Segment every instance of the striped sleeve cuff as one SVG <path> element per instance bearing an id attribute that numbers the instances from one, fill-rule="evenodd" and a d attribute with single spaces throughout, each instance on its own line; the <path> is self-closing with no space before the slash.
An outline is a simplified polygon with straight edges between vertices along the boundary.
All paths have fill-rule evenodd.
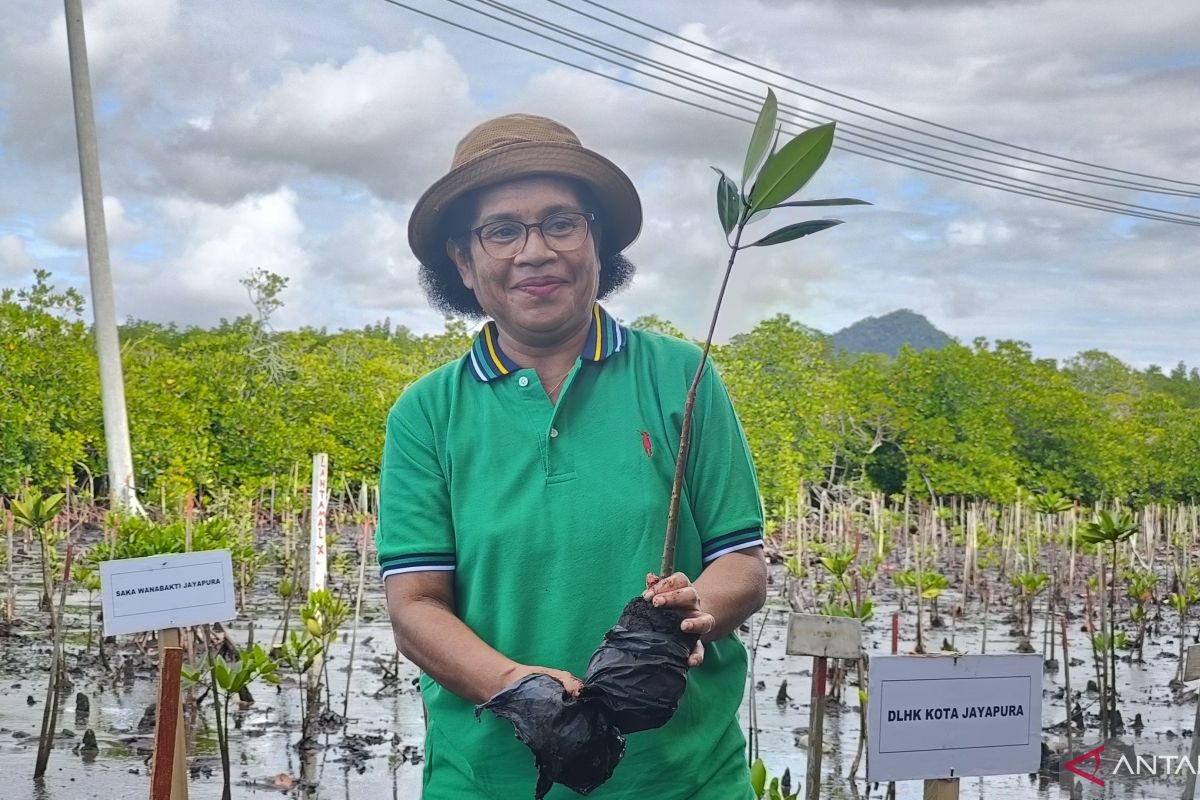
<path id="1" fill-rule="evenodd" d="M 455 569 L 455 552 L 426 552 L 424 553 L 413 553 L 389 556 L 380 556 L 379 560 L 381 579 L 385 579 L 391 575 L 410 572 L 429 571 L 451 571 Z"/>
<path id="2" fill-rule="evenodd" d="M 763 541 L 762 528 L 757 526 L 722 535 L 704 542 L 702 556 L 705 566 L 726 553 L 762 545 Z"/>

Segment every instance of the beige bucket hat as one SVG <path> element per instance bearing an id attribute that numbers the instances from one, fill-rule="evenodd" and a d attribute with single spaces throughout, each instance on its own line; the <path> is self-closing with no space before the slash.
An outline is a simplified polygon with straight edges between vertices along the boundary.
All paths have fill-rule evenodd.
<path id="1" fill-rule="evenodd" d="M 445 229 L 445 216 L 455 200 L 472 191 L 512 179 L 540 175 L 561 176 L 579 180 L 590 186 L 602 208 L 596 209 L 603 221 L 603 253 L 619 253 L 635 240 L 641 230 L 642 214 L 640 199 L 629 177 L 607 158 L 582 146 L 577 136 L 567 127 L 546 117 L 524 114 L 511 114 L 483 122 L 472 130 L 457 145 L 449 172 L 426 190 L 414 207 L 408 225 L 409 243 L 418 260 L 430 269 L 455 269 L 444 248 L 450 232 Z"/>

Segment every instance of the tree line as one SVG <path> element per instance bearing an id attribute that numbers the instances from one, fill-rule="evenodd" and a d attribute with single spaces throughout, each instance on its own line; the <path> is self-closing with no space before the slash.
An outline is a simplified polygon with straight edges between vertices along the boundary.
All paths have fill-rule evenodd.
<path id="1" fill-rule="evenodd" d="M 1021 492 L 1056 491 L 1083 501 L 1194 501 L 1200 497 L 1200 374 L 1181 363 L 1168 373 L 1156 366 L 1140 371 L 1101 351 L 1086 351 L 1062 363 L 1036 358 L 1024 342 L 978 340 L 919 352 L 904 347 L 895 358 L 834 352 L 825 336 L 782 314 L 714 349 L 714 359 L 734 398 L 756 461 L 766 510 L 776 517 L 803 484 L 833 484 L 927 497 L 953 495 L 1011 501 Z M 357 330 L 274 331 L 269 323 L 285 281 L 259 271 L 245 281 L 257 313 L 201 329 L 130 320 L 120 331 L 137 485 L 145 498 L 176 503 L 189 492 L 205 495 L 221 488 L 254 489 L 309 463 L 313 452 L 329 452 L 333 473 L 353 482 L 376 480 L 386 412 L 408 382 L 465 352 L 472 337 L 464 322 L 451 320 L 441 334 L 419 336 L 386 321 Z M 105 463 L 98 371 L 92 337 L 82 317 L 83 299 L 76 291 L 56 289 L 41 270 L 30 287 L 0 291 L 0 495 L 15 496 L 23 485 L 50 488 L 68 483 L 99 494 Z M 642 317 L 633 326 L 678 334 L 671 324 L 655 317 Z"/>

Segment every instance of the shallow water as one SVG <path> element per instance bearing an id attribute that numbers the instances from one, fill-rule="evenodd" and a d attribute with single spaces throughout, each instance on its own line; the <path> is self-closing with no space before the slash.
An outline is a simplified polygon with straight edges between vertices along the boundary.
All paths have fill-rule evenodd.
<path id="1" fill-rule="evenodd" d="M 399 683 L 384 687 L 382 667 L 391 663 L 394 647 L 377 592 L 368 592 L 355 660 L 345 737 L 341 729 L 321 735 L 322 748 L 304 765 L 291 745 L 297 739 L 299 699 L 293 680 L 281 689 L 254 685 L 255 704 L 238 715 L 240 728 L 231 732 L 235 798 L 291 796 L 327 800 L 419 797 L 423 722 L 414 666 L 401 662 Z M 137 724 L 157 691 L 151 659 L 136 657 L 129 637 L 122 637 L 123 647 L 113 664 L 130 661 L 131 680 L 118 667 L 102 676 L 97 664 L 71 675 L 77 686 L 65 694 L 57 728 L 75 735 L 58 737 L 46 778 L 39 787 L 31 779 L 49 662 L 49 648 L 38 639 L 0 637 L 0 800 L 40 800 L 140 798 L 149 794 L 145 762 L 151 733 L 137 733 Z M 802 785 L 806 765 L 810 658 L 785 655 L 787 609 L 777 596 L 772 599 L 756 655 L 754 678 L 763 688 L 749 693 L 741 711 L 745 728 L 751 701 L 757 710 L 759 751 L 774 776 L 789 768 L 795 788 Z M 1145 665 L 1120 663 L 1121 705 L 1127 724 L 1140 712 L 1146 726 L 1141 735 L 1126 738 L 1139 754 L 1185 756 L 1192 741 L 1180 733 L 1193 727 L 1195 700 L 1179 703 L 1167 686 L 1177 665 L 1178 641 L 1163 628 L 1160 636 L 1148 636 Z M 885 786 L 865 787 L 863 764 L 856 787 L 845 779 L 858 742 L 857 688 L 846 687 L 847 706 L 828 705 L 825 727 L 823 797 L 883 797 Z M 220 767 L 210 713 L 192 725 L 189 743 L 192 797 L 206 798 L 220 795 Z M 1055 781 L 1018 775 L 962 779 L 961 796 L 1006 800 L 1017 798 L 1070 797 Z M 1087 783 L 1083 797 L 1164 798 L 1180 796 L 1184 775 L 1109 780 L 1104 788 Z M 926 629 L 927 647 L 934 650 L 945 636 L 962 652 L 980 652 L 981 624 L 959 622 L 956 629 Z M 883 602 L 866 628 L 867 652 L 882 655 L 890 651 L 890 616 L 897 606 Z M 347 684 L 345 667 L 350 645 L 344 641 L 336 644 L 329 660 L 334 709 L 340 713 Z M 1071 669 L 1072 688 L 1080 690 L 1093 675 L 1086 638 L 1076 621 L 1071 632 L 1071 653 L 1088 663 Z M 1042 726 L 1051 726 L 1064 718 L 1064 702 L 1052 698 L 1064 678 L 1062 670 L 1045 675 Z M 995 608 L 988 636 L 988 653 L 1014 653 L 1018 641 L 994 617 L 1007 609 Z M 101 752 L 88 761 L 71 752 L 87 727 L 96 731 Z M 86 595 L 70 597 L 69 630 L 86 630 Z M 914 612 L 902 614 L 901 653 L 911 649 L 915 640 Z M 21 588 L 20 616 L 38 620 L 32 584 Z M 73 714 L 76 690 L 91 697 L 90 714 L 80 719 Z M 921 798 L 921 782 L 898 783 L 897 798 Z M 270 638 L 278 620 L 258 619 L 256 639 Z M 314 786 L 281 791 L 277 779 L 285 786 L 304 775 Z M 244 620 L 229 626 L 239 641 L 245 641 L 248 626 Z M 786 678 L 791 701 L 777 705 L 776 692 Z M 1096 746 L 1094 730 L 1074 750 L 1079 753 Z M 1058 734 L 1044 735 L 1053 747 L 1064 747 Z M 751 620 L 756 635 L 764 615 Z M 81 640 L 70 645 L 71 652 L 83 651 Z M 271 608 L 265 597 L 254 607 Z"/>

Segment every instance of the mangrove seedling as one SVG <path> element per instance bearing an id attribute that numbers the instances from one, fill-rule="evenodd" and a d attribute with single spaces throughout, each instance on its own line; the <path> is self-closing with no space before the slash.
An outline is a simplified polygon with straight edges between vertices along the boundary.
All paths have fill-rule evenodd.
<path id="1" fill-rule="evenodd" d="M 1096 518 L 1086 524 L 1079 536 L 1084 543 L 1096 545 L 1101 559 L 1101 578 L 1103 582 L 1104 568 L 1103 545 L 1108 545 L 1110 556 L 1109 571 L 1112 579 L 1107 582 L 1108 612 L 1106 620 L 1107 630 L 1102 631 L 1109 659 L 1107 672 L 1108 698 L 1101 697 L 1102 717 L 1106 722 L 1104 736 L 1113 735 L 1111 723 L 1114 719 L 1116 710 L 1116 648 L 1112 646 L 1116 640 L 1115 624 L 1116 580 L 1118 561 L 1118 544 L 1130 539 L 1137 532 L 1137 526 L 1130 511 L 1123 510 L 1118 513 L 1102 510 L 1097 513 Z"/>
<path id="2" fill-rule="evenodd" d="M 1034 599 L 1049 586 L 1049 575 L 1039 572 L 1022 572 L 1010 577 L 1010 581 L 1014 587 L 1018 589 L 1022 605 L 1023 612 L 1022 627 L 1025 642 L 1028 642 L 1032 634 L 1034 610 Z"/>
<path id="3" fill-rule="evenodd" d="M 751 787 L 757 800 L 797 800 L 799 793 L 792 793 L 790 769 L 786 769 L 782 777 L 777 776 L 770 779 L 769 784 L 766 763 L 759 757 L 754 762 L 751 768 Z"/>
<path id="4" fill-rule="evenodd" d="M 1147 604 L 1152 602 L 1154 598 L 1154 591 L 1159 579 L 1158 575 L 1149 570 L 1141 570 L 1126 574 L 1126 593 L 1134 602 L 1134 606 L 1129 613 L 1130 621 L 1138 625 L 1138 631 L 1134 646 L 1137 651 L 1137 659 L 1139 663 L 1144 662 L 1144 645 L 1146 628 L 1148 617 Z"/>
<path id="5" fill-rule="evenodd" d="M 256 680 L 260 679 L 269 684 L 279 684 L 278 665 L 261 645 L 256 644 L 251 648 L 243 650 L 238 662 L 231 664 L 221 657 L 208 652 L 194 669 L 182 668 L 182 677 L 191 684 L 200 684 L 207 680 L 212 693 L 217 735 L 223 774 L 223 786 L 221 800 L 231 800 L 231 771 L 229 751 L 229 708 L 231 701 Z"/>
<path id="6" fill-rule="evenodd" d="M 665 577 L 673 573 L 678 524 L 678 512 L 691 438 L 693 409 L 710 350 L 717 320 L 738 252 L 751 247 L 765 247 L 792 241 L 841 224 L 839 219 L 820 219 L 788 224 L 748 244 L 741 243 L 746 226 L 770 212 L 785 208 L 857 205 L 868 205 L 864 200 L 841 198 L 793 201 L 789 200 L 804 187 L 822 166 L 832 147 L 836 123 L 828 123 L 803 131 L 777 150 L 771 147 L 772 140 L 778 143 L 777 126 L 778 105 L 774 92 L 769 90 L 757 118 L 743 164 L 741 188 L 719 168 L 713 167 L 718 176 L 716 195 L 717 212 L 730 253 L 711 317 L 700 360 L 686 396 L 674 476 L 670 498 L 663 554 L 659 575 Z"/>
<path id="7" fill-rule="evenodd" d="M 50 612 L 53 621 L 51 593 L 53 589 L 53 573 L 54 569 L 52 551 L 55 543 L 52 539 L 51 526 L 65 499 L 63 494 L 57 493 L 45 496 L 40 493 L 32 493 L 26 490 L 20 499 L 11 500 L 11 508 L 15 524 L 31 531 L 38 537 L 40 549 L 43 585 L 43 592 L 39 605 L 40 610 Z"/>

